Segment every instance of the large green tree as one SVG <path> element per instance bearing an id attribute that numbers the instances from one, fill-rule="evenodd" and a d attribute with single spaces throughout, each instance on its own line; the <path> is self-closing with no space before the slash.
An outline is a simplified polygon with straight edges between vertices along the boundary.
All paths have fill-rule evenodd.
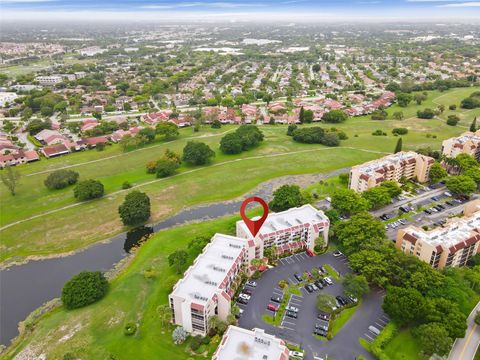
<path id="1" fill-rule="evenodd" d="M 189 141 L 186 145 L 183 150 L 183 155 L 182 159 L 187 163 L 191 165 L 203 165 L 209 163 L 214 156 L 215 156 L 215 152 L 206 144 L 201 142 L 193 141 Z"/>
<path id="2" fill-rule="evenodd" d="M 356 275 L 352 273 L 347 273 L 343 279 L 343 284 L 345 293 L 352 295 L 357 298 L 359 298 L 368 293 L 369 289 L 368 281 L 364 275 Z"/>
<path id="3" fill-rule="evenodd" d="M 323 115 L 322 119 L 324 122 L 331 123 L 340 123 L 344 122 L 348 119 L 348 115 L 344 112 L 341 110 L 331 110 Z"/>
<path id="4" fill-rule="evenodd" d="M 124 202 L 120 205 L 118 210 L 121 219 L 124 225 L 131 226 L 142 224 L 150 218 L 150 200 L 148 196 L 144 193 L 139 191 L 133 191 L 126 195 Z"/>
<path id="5" fill-rule="evenodd" d="M 420 292 L 412 288 L 404 288 L 392 286 L 387 289 L 387 293 L 384 299 L 383 306 L 384 311 L 389 315 L 391 319 L 397 322 L 398 324 L 403 325 L 411 324 L 422 317 L 425 306 L 425 298 Z"/>
<path id="6" fill-rule="evenodd" d="M 350 189 L 337 189 L 331 197 L 331 206 L 339 212 L 340 214 L 347 215 L 355 214 L 360 212 L 368 210 L 369 206 L 368 201 L 363 198 L 358 194 L 354 191 Z"/>
<path id="7" fill-rule="evenodd" d="M 176 250 L 175 252 L 171 253 L 168 257 L 169 266 L 173 268 L 174 268 L 177 274 L 181 274 L 183 270 L 184 270 L 187 263 L 188 257 L 188 253 L 184 250 Z"/>
<path id="8" fill-rule="evenodd" d="M 450 192 L 456 195 L 469 195 L 477 189 L 477 185 L 473 179 L 467 176 L 463 175 L 456 176 L 452 176 L 446 179 L 446 186 Z"/>
<path id="9" fill-rule="evenodd" d="M 431 184 L 436 183 L 447 177 L 448 175 L 447 171 L 445 170 L 439 162 L 435 162 L 431 167 L 429 173 L 429 180 Z"/>
<path id="10" fill-rule="evenodd" d="M 106 293 L 108 289 L 108 282 L 101 272 L 82 271 L 70 279 L 64 286 L 62 290 L 61 299 L 64 306 L 68 309 L 73 309 L 82 307 L 94 303 L 103 297 Z"/>
<path id="11" fill-rule="evenodd" d="M 374 209 L 382 207 L 391 203 L 392 199 L 389 191 L 386 187 L 377 186 L 367 190 L 362 193 L 362 197 L 368 201 L 370 206 L 370 209 Z"/>
<path id="12" fill-rule="evenodd" d="M 442 356 L 447 354 L 450 350 L 453 343 L 452 338 L 448 337 L 448 333 L 446 330 L 441 324 L 437 323 L 429 323 L 421 325 L 413 330 L 413 335 L 417 338 L 420 345 L 422 349 L 422 352 L 428 355 L 436 354 Z"/>
<path id="13" fill-rule="evenodd" d="M 296 185 L 283 185 L 277 189 L 273 193 L 273 198 L 269 204 L 269 208 L 273 211 L 277 212 L 286 210 L 293 207 L 297 207 L 305 204 L 305 199 L 301 192 L 300 187 Z"/>
<path id="14" fill-rule="evenodd" d="M 104 187 L 102 183 L 97 180 L 90 179 L 79 182 L 74 189 L 74 197 L 81 201 L 89 200 L 92 199 L 102 197 L 104 193 Z"/>
<path id="15" fill-rule="evenodd" d="M 15 169 L 14 169 L 10 166 L 6 166 L 6 168 L 1 172 L 0 177 L 2 182 L 9 191 L 12 196 L 16 196 L 16 190 L 19 180 L 21 176 L 19 171 Z"/>
<path id="16" fill-rule="evenodd" d="M 156 133 L 164 136 L 166 140 L 170 140 L 174 138 L 178 137 L 179 133 L 178 128 L 175 124 L 168 122 L 161 122 L 156 125 Z"/>

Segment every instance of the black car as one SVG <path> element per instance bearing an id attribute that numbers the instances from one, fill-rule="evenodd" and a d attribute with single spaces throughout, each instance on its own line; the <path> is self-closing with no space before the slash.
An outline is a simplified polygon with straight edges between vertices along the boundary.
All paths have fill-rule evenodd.
<path id="1" fill-rule="evenodd" d="M 327 332 L 325 330 L 321 329 L 315 329 L 314 334 L 317 335 L 324 337 L 328 336 L 327 335 Z"/>
<path id="2" fill-rule="evenodd" d="M 244 293 L 248 295 L 252 295 L 252 291 L 246 288 L 245 287 L 242 291 L 242 293 Z"/>
<path id="3" fill-rule="evenodd" d="M 311 293 L 315 290 L 313 288 L 310 284 L 306 284 L 308 285 L 305 285 L 305 289 L 310 293 Z"/>
<path id="4" fill-rule="evenodd" d="M 297 318 L 297 314 L 296 312 L 287 310 L 285 313 L 286 316 L 292 318 L 296 319 Z"/>
<path id="5" fill-rule="evenodd" d="M 299 282 L 303 281 L 302 277 L 297 274 L 296 272 L 294 275 L 295 279 Z"/>
<path id="6" fill-rule="evenodd" d="M 281 303 L 282 299 L 281 297 L 277 296 L 272 296 L 270 300 L 273 302 L 280 303 Z"/>
<path id="7" fill-rule="evenodd" d="M 321 273 L 326 273 L 326 271 L 324 267 L 322 266 L 318 266 L 319 269 Z"/>
<path id="8" fill-rule="evenodd" d="M 342 306 L 346 305 L 346 304 L 342 296 L 336 296 L 336 300 L 337 300 L 340 306 Z"/>
<path id="9" fill-rule="evenodd" d="M 329 322 L 327 321 L 320 320 L 320 322 L 315 325 L 316 330 L 317 329 L 319 329 L 323 330 L 328 331 Z"/>
<path id="10" fill-rule="evenodd" d="M 319 280 L 321 284 L 325 287 L 329 285 L 328 284 L 325 280 L 325 278 L 324 280 L 323 278 Z"/>
<path id="11" fill-rule="evenodd" d="M 317 279 L 314 283 L 316 287 L 317 286 L 319 289 L 323 289 L 323 287 L 322 283 L 318 280 Z"/>
<path id="12" fill-rule="evenodd" d="M 442 209 L 445 209 L 446 208 L 445 205 L 439 204 L 437 206 Z"/>
<path id="13" fill-rule="evenodd" d="M 447 201 L 444 203 L 450 206 L 453 206 L 455 204 L 451 201 Z"/>
<path id="14" fill-rule="evenodd" d="M 239 297 L 237 300 L 238 303 L 246 305 L 248 304 L 248 300 Z"/>
<path id="15" fill-rule="evenodd" d="M 432 211 L 428 209 L 425 209 L 424 212 L 430 215 L 431 213 L 432 215 Z"/>

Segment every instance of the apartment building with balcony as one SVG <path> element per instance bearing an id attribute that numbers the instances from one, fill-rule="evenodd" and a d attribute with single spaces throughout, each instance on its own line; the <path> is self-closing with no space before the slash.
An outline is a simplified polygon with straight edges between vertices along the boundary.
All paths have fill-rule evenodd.
<path id="1" fill-rule="evenodd" d="M 447 139 L 442 142 L 442 155 L 450 158 L 454 158 L 460 154 L 467 154 L 473 157 L 478 160 L 480 160 L 480 130 L 474 132 L 466 132 L 459 136 Z"/>
<path id="2" fill-rule="evenodd" d="M 234 293 L 234 286 L 240 272 L 247 269 L 251 261 L 255 256 L 255 245 L 253 241 L 246 239 L 216 233 L 210 242 L 184 274 L 183 278 L 177 282 L 169 296 L 169 304 L 172 311 L 172 322 L 183 327 L 187 332 L 204 336 L 208 333 L 208 321 L 211 316 L 216 315 L 222 320 L 226 320 L 231 311 L 231 298 Z"/>
<path id="3" fill-rule="evenodd" d="M 328 244 L 328 235 L 330 222 L 327 216 L 320 210 L 318 210 L 309 204 L 296 208 L 292 208 L 282 212 L 274 213 L 270 213 L 254 239 L 243 219 L 236 222 L 236 235 L 241 238 L 253 239 L 255 243 L 255 258 L 264 258 L 264 250 L 275 245 L 278 253 L 282 253 L 286 251 L 294 251 L 302 249 L 314 250 L 315 240 L 319 237 L 323 237 L 325 244 Z"/>
<path id="4" fill-rule="evenodd" d="M 427 231 L 412 225 L 397 232 L 396 247 L 405 253 L 419 258 L 419 259 L 428 263 L 434 268 L 457 267 L 466 265 L 469 259 L 478 252 L 480 240 L 480 200 L 475 200 L 465 205 L 464 212 L 464 216 L 460 218 L 453 218 L 446 224 L 442 227 Z"/>
<path id="5" fill-rule="evenodd" d="M 357 192 L 362 192 L 374 187 L 379 186 L 382 182 L 391 180 L 398 182 L 403 177 L 410 179 L 415 179 L 420 182 L 426 182 L 429 177 L 429 173 L 431 166 L 435 160 L 430 157 L 418 154 L 412 151 L 407 152 L 401 152 L 355 166 L 351 168 L 349 180 L 349 188 Z"/>
<path id="6" fill-rule="evenodd" d="M 254 328 L 253 330 L 249 330 L 234 326 L 229 326 L 211 360 L 238 360 L 242 359 L 255 360 L 289 360 L 289 351 L 284 341 L 272 335 L 268 334 L 262 329 Z"/>

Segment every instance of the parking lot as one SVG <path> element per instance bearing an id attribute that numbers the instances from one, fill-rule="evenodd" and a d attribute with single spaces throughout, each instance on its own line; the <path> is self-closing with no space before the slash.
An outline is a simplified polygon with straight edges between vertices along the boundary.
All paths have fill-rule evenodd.
<path id="1" fill-rule="evenodd" d="M 257 327 L 262 328 L 268 333 L 273 334 L 287 341 L 298 345 L 305 350 L 305 359 L 330 356 L 336 359 L 352 359 L 361 354 L 367 359 L 373 359 L 372 355 L 360 346 L 358 339 L 361 337 L 368 341 L 372 341 L 365 335 L 373 336 L 369 332 L 369 326 L 378 326 L 379 320 L 385 321 L 385 315 L 381 309 L 384 293 L 380 291 L 374 290 L 365 297 L 358 310 L 334 338 L 328 341 L 319 340 L 313 334 L 316 325 L 322 325 L 322 321 L 317 319 L 318 311 L 316 307 L 316 301 L 317 295 L 323 292 L 336 296 L 343 295 L 343 286 L 333 278 L 332 285 L 325 286 L 323 289 L 310 292 L 303 287 L 299 288 L 302 295 L 293 295 L 289 298 L 287 306 L 297 310 L 295 317 L 288 316 L 285 311 L 278 327 L 267 324 L 262 320 L 262 315 L 267 314 L 273 315 L 272 311 L 267 310 L 267 305 L 273 304 L 271 297 L 284 297 L 284 292 L 278 285 L 279 280 L 286 279 L 292 284 L 299 283 L 294 274 L 300 275 L 314 268 L 328 264 L 342 276 L 351 271 L 347 260 L 344 256 L 334 257 L 332 253 L 325 254 L 309 258 L 304 252 L 280 260 L 277 267 L 267 270 L 260 279 L 256 280 L 257 287 L 250 287 L 251 295 L 247 305 L 238 304 L 244 310 L 239 320 L 239 326 L 249 329 Z"/>

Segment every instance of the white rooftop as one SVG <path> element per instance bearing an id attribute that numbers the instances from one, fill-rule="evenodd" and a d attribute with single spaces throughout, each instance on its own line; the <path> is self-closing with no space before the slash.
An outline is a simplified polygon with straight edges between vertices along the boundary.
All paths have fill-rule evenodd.
<path id="1" fill-rule="evenodd" d="M 234 326 L 230 326 L 224 336 L 213 358 L 215 360 L 273 360 L 288 359 L 288 351 L 282 340 L 272 335 L 267 334 L 261 329 L 256 328 L 252 330 L 248 330 Z"/>
<path id="2" fill-rule="evenodd" d="M 365 173 L 370 175 L 378 169 L 387 166 L 392 165 L 396 166 L 398 164 L 402 161 L 411 160 L 409 159 L 414 159 L 419 155 L 411 150 L 410 152 L 401 152 L 394 154 L 389 155 L 384 157 L 380 159 L 371 161 L 358 166 L 358 168 L 361 173 Z"/>
<path id="3" fill-rule="evenodd" d="M 323 211 L 315 209 L 311 204 L 307 204 L 300 207 L 292 208 L 282 212 L 274 213 L 270 213 L 258 233 L 259 234 L 268 234 L 273 232 L 287 229 L 298 225 L 318 223 L 322 221 L 329 221 Z M 250 232 L 242 219 L 237 223 L 248 233 Z M 261 217 L 255 217 L 251 220 L 255 220 Z"/>
<path id="4" fill-rule="evenodd" d="M 454 246 L 472 236 L 472 232 L 476 229 L 480 229 L 480 211 L 478 211 L 469 217 L 467 217 L 456 219 L 446 224 L 446 227 L 442 228 L 437 228 L 428 232 L 411 230 L 412 231 L 407 231 L 417 238 L 422 240 L 434 246 L 441 245 L 447 248 Z"/>
<path id="5" fill-rule="evenodd" d="M 217 233 L 213 237 L 210 243 L 205 247 L 203 251 L 185 273 L 183 279 L 179 280 L 175 286 L 172 295 L 180 296 L 195 303 L 203 305 L 217 293 L 221 284 L 237 258 L 240 254 L 243 248 L 247 246 L 247 240 L 227 235 Z"/>
<path id="6" fill-rule="evenodd" d="M 475 141 L 480 142 L 480 136 L 478 136 L 474 133 L 465 133 L 461 135 L 458 137 L 454 139 L 455 143 L 463 144 L 469 141 Z"/>

